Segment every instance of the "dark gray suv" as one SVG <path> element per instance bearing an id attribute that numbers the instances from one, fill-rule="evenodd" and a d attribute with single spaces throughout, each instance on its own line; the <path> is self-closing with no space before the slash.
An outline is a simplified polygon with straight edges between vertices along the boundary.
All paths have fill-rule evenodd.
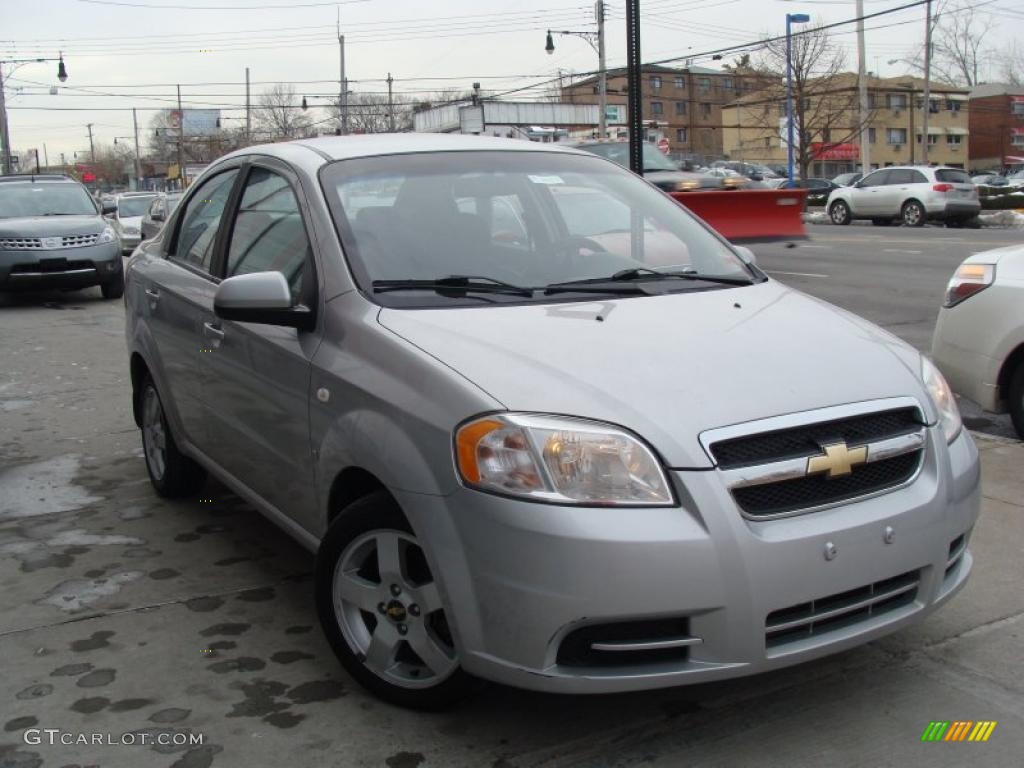
<path id="1" fill-rule="evenodd" d="M 0 176 L 0 291 L 27 289 L 52 289 L 73 290 L 99 285 L 105 299 L 121 298 L 124 288 L 120 242 L 112 227 L 103 219 L 101 210 L 83 185 L 73 179 L 59 175 Z"/>

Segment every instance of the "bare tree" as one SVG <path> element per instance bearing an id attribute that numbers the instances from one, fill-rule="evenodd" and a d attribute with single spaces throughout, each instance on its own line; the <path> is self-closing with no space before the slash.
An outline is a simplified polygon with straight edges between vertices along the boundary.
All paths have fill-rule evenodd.
<path id="1" fill-rule="evenodd" d="M 994 53 L 987 43 L 995 21 L 991 15 L 978 11 L 966 0 L 953 3 L 947 3 L 941 6 L 933 18 L 931 73 L 933 79 L 963 86 L 971 87 L 983 81 L 986 62 L 992 58 Z M 913 58 L 903 61 L 921 76 L 924 72 L 924 44 Z"/>
<path id="2" fill-rule="evenodd" d="M 94 152 L 95 160 L 91 164 L 98 180 L 112 185 L 127 184 L 129 177 L 133 175 L 134 150 L 125 144 L 109 145 L 96 143 Z"/>
<path id="3" fill-rule="evenodd" d="M 1020 87 L 1024 85 L 1024 48 L 1021 48 L 1015 40 L 1006 50 L 1000 53 L 1001 65 L 1000 75 L 1002 80 L 1011 85 Z"/>
<path id="4" fill-rule="evenodd" d="M 792 36 L 790 61 L 791 65 L 794 136 L 794 159 L 802 178 L 808 178 L 811 164 L 816 158 L 816 143 L 830 145 L 846 143 L 858 136 L 863 125 L 870 121 L 871 114 L 866 115 L 864 124 L 860 118 L 856 74 L 845 71 L 845 57 L 841 49 L 833 45 L 827 31 L 817 24 Z M 768 39 L 765 43 L 756 68 L 763 78 L 763 90 L 742 101 L 755 123 L 768 138 L 785 132 L 785 127 L 786 83 L 786 42 Z"/>
<path id="5" fill-rule="evenodd" d="M 300 100 L 293 86 L 279 83 L 260 94 L 255 112 L 255 124 L 258 132 L 273 139 L 291 139 L 306 136 L 311 130 L 312 121 L 302 110 L 299 104 Z"/>
<path id="6" fill-rule="evenodd" d="M 358 93 L 350 94 L 347 107 L 348 125 L 351 133 L 378 133 L 391 131 L 392 109 L 394 116 L 394 131 L 405 131 L 411 129 L 413 104 L 393 98 L 390 104 L 386 94 Z M 331 106 L 331 124 L 337 127 L 341 127 L 341 112 L 336 101 Z"/>
<path id="7" fill-rule="evenodd" d="M 183 136 L 182 141 L 182 159 L 187 163 L 208 163 L 221 156 L 246 145 L 244 128 L 239 125 L 235 127 L 223 127 L 215 135 L 205 136 Z M 178 129 L 172 126 L 170 111 L 157 112 L 150 120 L 148 136 L 148 149 L 145 153 L 147 159 L 170 163 L 178 163 Z"/>

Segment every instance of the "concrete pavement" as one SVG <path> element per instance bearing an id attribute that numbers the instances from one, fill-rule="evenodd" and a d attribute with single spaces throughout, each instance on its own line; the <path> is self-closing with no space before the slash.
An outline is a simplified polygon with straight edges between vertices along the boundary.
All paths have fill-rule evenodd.
<path id="1" fill-rule="evenodd" d="M 1024 677 L 1020 665 L 1024 624 L 1024 479 L 1024 444 L 980 437 L 986 498 L 972 544 L 977 569 L 963 593 L 922 624 L 855 651 L 764 676 L 650 693 L 588 698 L 550 696 L 491 686 L 458 710 L 428 715 L 395 709 L 365 694 L 339 667 L 317 628 L 309 578 L 313 558 L 235 497 L 211 482 L 198 499 L 170 503 L 155 497 L 148 483 L 129 409 L 122 306 L 91 292 L 0 301 L 3 332 L 0 348 L 0 512 L 0 766 L 171 766 L 178 768 L 253 766 L 481 766 L 485 768 L 658 765 L 747 766 L 1020 766 L 1024 752 Z M 929 720 L 998 720 L 998 725 L 986 744 L 921 744 L 920 737 Z M 26 730 L 46 728 L 73 734 L 138 734 L 184 744 L 25 744 Z"/>

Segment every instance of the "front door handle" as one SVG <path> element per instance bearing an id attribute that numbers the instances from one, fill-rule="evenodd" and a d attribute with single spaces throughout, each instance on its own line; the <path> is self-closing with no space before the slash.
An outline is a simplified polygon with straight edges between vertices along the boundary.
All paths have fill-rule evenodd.
<path id="1" fill-rule="evenodd" d="M 205 337 L 219 341 L 224 339 L 225 335 L 224 331 L 219 327 L 209 322 L 205 322 L 203 325 L 203 333 Z"/>
<path id="2" fill-rule="evenodd" d="M 158 300 L 160 296 L 160 292 L 158 290 L 147 288 L 145 291 L 146 295 L 154 302 Z"/>

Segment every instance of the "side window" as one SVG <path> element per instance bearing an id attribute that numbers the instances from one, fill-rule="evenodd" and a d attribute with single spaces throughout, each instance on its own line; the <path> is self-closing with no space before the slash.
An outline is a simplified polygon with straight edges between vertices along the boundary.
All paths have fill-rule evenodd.
<path id="1" fill-rule="evenodd" d="M 283 274 L 291 288 L 293 297 L 298 297 L 304 267 L 311 252 L 311 248 L 295 194 L 286 180 L 278 174 L 263 168 L 255 167 L 249 173 L 233 227 L 228 252 L 227 277 L 265 271 L 277 271 Z"/>
<path id="2" fill-rule="evenodd" d="M 881 170 L 872 173 L 862 179 L 861 186 L 868 187 L 880 186 L 887 183 L 887 179 L 891 172 L 887 170 Z"/>
<path id="3" fill-rule="evenodd" d="M 909 170 L 907 172 L 909 176 L 908 183 L 927 183 L 928 181 L 924 174 L 919 171 L 915 170 Z"/>
<path id="4" fill-rule="evenodd" d="M 215 176 L 205 182 L 201 186 L 189 200 L 179 228 L 174 258 L 204 271 L 210 272 L 213 248 L 219 224 L 238 171 L 232 170 Z"/>
<path id="5" fill-rule="evenodd" d="M 160 206 L 161 202 L 161 198 L 157 198 L 150 204 L 148 213 L 151 219 L 155 212 L 157 212 Z"/>

